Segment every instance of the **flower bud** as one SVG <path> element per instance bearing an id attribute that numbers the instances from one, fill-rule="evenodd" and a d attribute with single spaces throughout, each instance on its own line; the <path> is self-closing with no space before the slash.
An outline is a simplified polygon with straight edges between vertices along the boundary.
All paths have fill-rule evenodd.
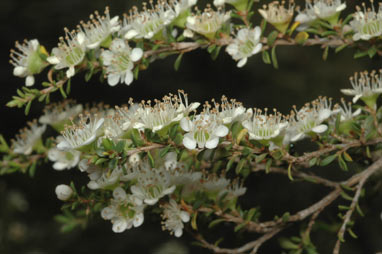
<path id="1" fill-rule="evenodd" d="M 56 186 L 55 192 L 57 196 L 58 199 L 64 201 L 68 200 L 72 195 L 73 193 L 73 191 L 70 186 L 63 184 Z"/>

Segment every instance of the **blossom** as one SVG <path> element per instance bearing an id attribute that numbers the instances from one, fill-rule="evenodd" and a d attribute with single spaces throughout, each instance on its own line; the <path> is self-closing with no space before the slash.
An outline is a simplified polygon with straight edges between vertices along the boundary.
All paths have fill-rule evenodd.
<path id="1" fill-rule="evenodd" d="M 302 31 L 307 29 L 316 20 L 317 20 L 317 16 L 315 12 L 314 7 L 311 1 L 307 1 L 305 2 L 306 6 L 305 9 L 302 11 L 300 11 L 300 7 L 299 6 L 295 9 L 297 10 L 299 14 L 295 17 L 295 22 L 299 22 L 299 25 L 297 29 L 298 31 Z"/>
<path id="2" fill-rule="evenodd" d="M 87 116 L 80 115 L 80 119 L 79 123 L 71 126 L 66 126 L 66 129 L 62 133 L 64 140 L 57 144 L 57 148 L 61 150 L 81 149 L 88 145 L 92 143 L 100 133 L 104 122 L 104 118 L 99 117 L 97 114 L 93 115 L 88 114 Z"/>
<path id="3" fill-rule="evenodd" d="M 293 0 L 290 0 L 289 3 L 288 9 L 284 7 L 285 2 L 281 2 L 275 1 L 263 6 L 263 9 L 258 9 L 259 12 L 266 21 L 272 24 L 275 28 L 279 30 L 280 32 L 285 33 L 293 16 L 294 10 L 294 4 Z"/>
<path id="4" fill-rule="evenodd" d="M 290 141 L 294 142 L 303 139 L 307 134 L 314 133 L 319 134 L 324 132 L 328 129 L 327 125 L 323 124 L 324 121 L 329 118 L 332 114 L 336 112 L 331 110 L 331 100 L 324 97 L 319 97 L 319 99 L 307 104 L 302 108 L 298 112 L 294 107 L 294 113 L 292 110 L 289 123 L 290 123 L 287 131 L 289 131 Z"/>
<path id="5" fill-rule="evenodd" d="M 215 103 L 215 107 L 217 108 L 218 112 L 218 117 L 224 124 L 228 124 L 232 123 L 236 121 L 240 121 L 246 118 L 247 114 L 245 114 L 246 110 L 242 105 L 242 103 L 235 101 L 237 100 L 232 99 L 228 101 L 227 97 L 223 96 L 222 96 L 221 100 L 221 104 Z"/>
<path id="6" fill-rule="evenodd" d="M 318 18 L 320 18 L 326 20 L 333 25 L 337 24 L 340 13 L 340 12 L 346 8 L 346 3 L 342 3 L 341 0 L 314 0 L 314 4 L 313 7 L 314 11 Z"/>
<path id="7" fill-rule="evenodd" d="M 183 140 L 183 144 L 186 148 L 191 149 L 195 149 L 197 146 L 202 149 L 205 147 L 209 149 L 216 148 L 219 142 L 219 137 L 223 137 L 227 135 L 229 131 L 227 127 L 217 121 L 217 114 L 205 112 L 195 116 L 192 120 L 189 118 L 184 118 L 180 121 L 180 125 L 183 130 L 187 132 L 184 136 Z"/>
<path id="8" fill-rule="evenodd" d="M 288 123 L 282 115 L 274 109 L 274 114 L 268 114 L 266 108 L 264 115 L 261 109 L 255 109 L 252 119 L 243 121 L 242 125 L 248 130 L 249 138 L 255 140 L 261 141 L 265 141 L 265 144 L 269 144 L 273 148 L 277 148 L 274 146 L 280 146 L 281 144 L 284 132 L 288 125 Z"/>
<path id="9" fill-rule="evenodd" d="M 179 96 L 170 94 L 170 96 L 163 97 L 162 101 L 155 100 L 155 105 L 151 107 L 151 102 L 142 102 L 139 106 L 137 113 L 139 114 L 139 118 L 133 127 L 137 129 L 150 129 L 154 132 L 158 131 L 174 122 L 180 121 L 190 111 L 196 109 L 199 105 L 199 103 L 193 103 L 190 105 L 188 105 L 187 93 L 185 95 L 183 91 L 183 100 L 180 93 Z"/>
<path id="10" fill-rule="evenodd" d="M 66 124 L 70 123 L 70 119 L 74 118 L 75 117 L 81 113 L 83 109 L 82 105 L 78 104 L 75 104 L 75 102 L 71 100 L 66 100 L 66 101 L 59 103 L 54 103 L 49 105 L 45 107 L 44 111 L 44 115 L 43 115 L 39 118 L 39 122 L 43 124 L 48 124 L 50 125 L 57 130 L 61 130 L 63 128 L 64 124 Z"/>
<path id="11" fill-rule="evenodd" d="M 90 180 L 88 184 L 87 183 L 88 188 L 93 190 L 100 189 L 108 188 L 113 186 L 119 181 L 121 176 L 123 175 L 123 171 L 121 167 L 117 167 L 113 169 L 104 170 L 94 167 L 96 168 L 90 168 L 90 171 L 88 170 Z"/>
<path id="12" fill-rule="evenodd" d="M 106 67 L 106 72 L 108 80 L 108 84 L 111 86 L 114 86 L 120 82 L 130 85 L 133 80 L 133 74 L 132 70 L 134 67 L 134 63 L 141 59 L 143 55 L 142 49 L 138 48 L 131 49 L 125 41 L 121 39 L 116 39 L 111 42 L 110 50 L 103 51 L 101 55 L 103 63 Z"/>
<path id="13" fill-rule="evenodd" d="M 377 13 L 371 0 L 371 8 L 366 8 L 363 2 L 363 10 L 358 6 L 356 7 L 357 11 L 353 15 L 354 19 L 349 23 L 354 31 L 353 40 L 357 41 L 358 40 L 369 40 L 370 38 L 377 37 L 382 35 L 382 3 L 379 3 L 379 8 Z"/>
<path id="14" fill-rule="evenodd" d="M 244 28 L 239 30 L 235 39 L 228 45 L 226 49 L 227 53 L 231 55 L 234 60 L 239 61 L 237 64 L 237 67 L 242 67 L 246 64 L 248 57 L 249 57 L 261 51 L 262 45 L 260 42 L 261 30 L 259 26 L 258 26 L 253 29 Z"/>
<path id="15" fill-rule="evenodd" d="M 81 152 L 74 150 L 62 151 L 56 148 L 51 148 L 48 152 L 48 156 L 49 160 L 55 162 L 52 167 L 56 170 L 70 169 L 74 167 L 78 164 L 80 157 Z M 63 141 L 63 137 L 58 135 L 57 140 L 59 142 Z"/>
<path id="16" fill-rule="evenodd" d="M 175 190 L 176 186 L 171 184 L 169 172 L 163 168 L 152 168 L 146 163 L 141 166 L 136 178 L 137 183 L 131 187 L 131 191 L 136 199 L 144 203 L 149 205 L 153 205 L 157 203 L 159 199 L 165 196 L 171 194 Z"/>
<path id="17" fill-rule="evenodd" d="M 226 22 L 230 19 L 230 12 L 225 12 L 219 9 L 215 11 L 210 8 L 206 8 L 203 13 L 194 14 L 188 17 L 187 20 L 186 27 L 189 28 L 185 30 L 188 38 L 194 34 L 190 31 L 193 31 L 203 35 L 209 39 L 214 39 L 216 33 L 223 25 Z"/>
<path id="18" fill-rule="evenodd" d="M 73 191 L 70 186 L 63 184 L 59 185 L 57 185 L 55 189 L 55 193 L 56 193 L 58 199 L 64 201 L 68 200 L 72 195 L 73 193 Z"/>
<path id="19" fill-rule="evenodd" d="M 129 108 L 128 106 L 126 106 L 120 107 L 116 106 L 116 113 L 115 118 L 118 118 L 117 122 L 118 121 L 121 125 L 123 130 L 125 131 L 129 129 L 133 128 L 134 124 L 139 120 L 139 115 L 137 111 L 139 107 L 137 104 L 133 104 L 131 100 Z"/>
<path id="20" fill-rule="evenodd" d="M 38 121 L 28 122 L 29 128 L 25 128 L 21 130 L 19 135 L 16 135 L 16 140 L 12 140 L 13 152 L 19 154 L 29 155 L 32 153 L 33 149 L 38 149 L 41 145 L 42 147 L 41 138 L 42 134 L 44 133 L 46 129 L 46 125 L 40 126 L 38 126 L 37 122 Z"/>
<path id="21" fill-rule="evenodd" d="M 162 222 L 163 228 L 163 230 L 167 230 L 169 231 L 177 237 L 178 237 L 182 236 L 184 227 L 183 223 L 185 223 L 189 222 L 190 218 L 190 216 L 188 212 L 182 210 L 176 202 L 175 200 L 171 199 L 170 199 L 169 203 L 163 206 L 163 211 L 162 218 L 165 220 Z"/>
<path id="22" fill-rule="evenodd" d="M 55 69 L 60 70 L 58 69 L 69 68 L 66 72 L 66 77 L 70 78 L 75 75 L 75 66 L 79 65 L 83 60 L 85 56 L 86 50 L 86 35 L 82 32 L 75 33 L 74 31 L 70 32 L 66 27 L 65 29 L 66 34 L 65 39 L 62 37 L 59 38 L 60 41 L 57 47 L 52 49 L 52 56 L 48 57 L 47 60 L 49 63 L 55 65 Z"/>
<path id="23" fill-rule="evenodd" d="M 135 203 L 131 195 L 127 194 L 123 188 L 118 187 L 113 190 L 113 198 L 110 205 L 102 209 L 101 213 L 101 217 L 106 220 L 111 220 L 113 225 L 112 229 L 115 233 L 119 233 L 123 232 L 127 229 L 134 227 L 138 227 L 143 224 L 144 220 L 144 216 L 143 212 L 144 208 L 144 205 Z"/>
<path id="24" fill-rule="evenodd" d="M 110 35 L 115 32 L 119 31 L 120 27 L 119 21 L 119 17 L 117 16 L 110 18 L 109 9 L 110 8 L 106 7 L 105 16 L 100 16 L 96 10 L 95 15 L 90 15 L 90 21 L 86 23 L 81 21 L 79 29 L 85 36 L 85 41 L 87 49 L 94 49 L 105 43 L 110 39 L 111 41 Z"/>
<path id="25" fill-rule="evenodd" d="M 167 1 L 159 0 L 155 6 L 151 6 L 151 9 L 146 9 L 148 8 L 144 4 L 143 11 L 139 12 L 137 8 L 133 7 L 130 11 L 130 15 L 126 15 L 124 19 L 124 26 L 121 30 L 125 33 L 123 37 L 129 40 L 134 38 L 139 39 L 139 38 L 150 39 L 156 35 L 160 36 L 163 28 L 168 25 L 173 21 L 176 16 L 175 10 L 173 8 Z"/>
<path id="26" fill-rule="evenodd" d="M 37 39 L 30 40 L 25 40 L 23 44 L 21 44 L 18 42 L 15 43 L 15 47 L 19 50 L 19 52 L 15 50 L 11 49 L 10 59 L 11 57 L 10 63 L 14 66 L 13 75 L 24 78 L 26 76 L 25 85 L 28 86 L 33 86 L 35 82 L 34 75 L 40 73 L 46 65 L 45 61 L 41 58 L 40 53 L 43 53 L 47 55 L 44 48 L 40 47 L 39 43 Z"/>
<path id="27" fill-rule="evenodd" d="M 352 109 L 352 105 L 350 102 L 346 104 L 345 100 L 343 99 L 341 99 L 342 105 L 342 107 L 340 107 L 340 120 L 342 121 L 346 121 L 351 120 L 356 116 L 360 114 L 362 110 L 359 108 L 355 111 L 353 113 Z"/>
<path id="28" fill-rule="evenodd" d="M 350 77 L 350 82 L 353 88 L 354 89 L 341 89 L 341 92 L 345 94 L 345 95 L 349 95 L 353 96 L 353 103 L 357 103 L 358 99 L 362 99 L 369 107 L 373 108 L 375 105 L 378 97 L 382 92 L 382 70 L 380 70 L 378 75 L 375 70 L 370 73 L 366 71 L 358 73 L 355 73 L 353 77 Z"/>

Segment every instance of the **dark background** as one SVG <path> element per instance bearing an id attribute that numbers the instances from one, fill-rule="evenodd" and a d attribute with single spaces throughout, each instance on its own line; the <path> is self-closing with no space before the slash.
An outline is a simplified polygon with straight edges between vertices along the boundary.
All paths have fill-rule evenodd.
<path id="1" fill-rule="evenodd" d="M 137 100 L 159 98 L 170 92 L 174 93 L 179 89 L 184 89 L 189 95 L 189 100 L 202 102 L 225 95 L 243 102 L 246 107 L 276 108 L 283 113 L 288 113 L 292 105 L 300 106 L 320 95 L 332 96 L 338 102 L 341 96 L 339 89 L 349 87 L 348 77 L 356 71 L 370 70 L 380 68 L 381 58 L 353 60 L 352 49 L 347 49 L 336 55 L 331 51 L 326 62 L 322 61 L 322 50 L 317 47 L 311 48 L 279 47 L 277 50 L 280 69 L 276 70 L 270 65 L 266 65 L 262 62 L 261 55 L 252 56 L 244 68 L 238 69 L 229 55 L 221 53 L 217 61 L 212 61 L 208 53 L 204 51 L 198 51 L 186 54 L 183 58 L 179 71 L 174 71 L 173 66 L 176 56 L 152 63 L 147 71 L 140 72 L 139 79 L 128 86 L 121 84 L 113 88 L 99 82 L 96 76 L 87 84 L 80 73 L 72 81 L 72 91 L 70 96 L 80 102 L 104 102 L 112 105 L 125 104 L 130 96 Z M 0 253 L 153 253 L 167 243 L 178 245 L 184 250 L 173 249 L 173 253 L 209 253 L 198 248 L 190 246 L 191 238 L 187 236 L 176 239 L 161 231 L 159 218 L 155 219 L 145 218 L 144 226 L 119 234 L 114 234 L 111 230 L 111 223 L 98 218 L 92 221 L 86 230 L 79 229 L 69 234 L 59 234 L 59 225 L 53 220 L 53 216 L 59 213 L 61 202 L 56 200 L 54 189 L 57 184 L 67 183 L 72 179 L 82 181 L 85 176 L 76 171 L 57 172 L 48 166 L 39 169 L 33 179 L 26 175 L 18 174 L 0 177 Z M 8 140 L 14 136 L 17 130 L 24 127 L 26 118 L 30 121 L 41 114 L 42 106 L 35 102 L 27 118 L 21 109 L 8 108 L 4 106 L 24 83 L 23 79 L 12 76 L 12 67 L 8 62 L 8 55 L 16 40 L 37 38 L 49 51 L 56 45 L 59 36 L 63 36 L 63 27 L 74 28 L 82 20 L 87 20 L 89 14 L 96 10 L 103 12 L 105 5 L 110 6 L 112 16 L 124 13 L 134 4 L 140 6 L 141 1 L 103 0 L 35 0 L 31 1 L 13 0 L 1 0 L 0 5 L 1 30 L 0 71 L 1 84 L 0 101 L 0 132 Z M 294 212 L 319 200 L 329 190 L 301 183 L 290 183 L 284 176 L 257 175 L 251 177 L 247 183 L 250 189 L 242 201 L 246 208 L 262 204 L 263 219 L 269 219 L 276 215 L 281 215 L 286 211 Z M 355 230 L 360 239 L 353 240 L 348 236 L 342 253 L 374 253 L 382 250 L 382 223 L 379 217 L 382 207 L 382 195 L 377 193 L 362 201 L 367 207 L 366 217 L 359 221 Z M 313 239 L 321 253 L 329 253 L 335 242 L 335 233 L 313 233 Z M 265 245 L 260 253 L 277 253 L 277 241 L 272 241 Z M 330 213 L 323 214 L 322 218 L 335 222 L 337 210 L 333 208 Z M 232 245 L 239 244 L 246 239 L 239 237 L 228 242 Z M 335 174 L 340 171 L 336 167 L 325 169 L 327 174 Z M 36 77 L 36 87 L 40 89 L 44 76 Z M 290 228 L 286 231 L 297 236 L 299 227 Z M 231 237 L 232 228 L 222 231 L 227 238 Z M 211 242 L 218 239 L 211 234 Z M 57 95 L 51 99 L 56 100 L 62 99 Z M 349 6 L 347 10 L 352 11 L 353 7 Z"/>

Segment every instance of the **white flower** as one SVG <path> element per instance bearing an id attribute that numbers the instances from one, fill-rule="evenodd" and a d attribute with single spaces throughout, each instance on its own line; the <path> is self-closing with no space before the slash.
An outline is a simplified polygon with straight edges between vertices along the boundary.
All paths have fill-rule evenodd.
<path id="1" fill-rule="evenodd" d="M 238 31 L 236 38 L 227 46 L 226 51 L 231 55 L 234 60 L 239 61 L 236 67 L 242 67 L 247 63 L 247 58 L 251 56 L 260 52 L 262 45 L 260 42 L 261 30 L 259 26 L 258 26 L 253 29 L 244 28 Z"/>
<path id="2" fill-rule="evenodd" d="M 157 203 L 159 199 L 165 196 L 171 194 L 175 190 L 176 186 L 171 184 L 171 180 L 169 172 L 166 169 L 162 168 L 155 169 L 150 167 L 146 164 L 147 165 L 142 165 L 139 172 L 137 172 L 137 183 L 131 187 L 131 191 L 136 199 L 149 205 L 153 205 Z"/>
<path id="3" fill-rule="evenodd" d="M 68 100 L 65 101 L 60 103 L 54 103 L 49 105 L 45 107 L 44 111 L 44 115 L 43 115 L 39 118 L 39 122 L 43 124 L 47 124 L 51 125 L 55 129 L 60 131 L 64 125 L 65 124 L 70 123 L 70 119 L 74 118 L 75 117 L 81 113 L 83 109 L 82 105 L 78 104 L 75 104 L 74 101 Z"/>
<path id="4" fill-rule="evenodd" d="M 250 120 L 245 120 L 242 124 L 248 131 L 249 137 L 250 139 L 259 140 L 271 140 L 276 138 L 283 133 L 283 132 L 288 125 L 288 123 L 285 119 L 280 113 L 275 110 L 273 114 L 268 114 L 266 109 L 264 114 L 260 109 L 254 110 L 253 118 Z"/>
<path id="5" fill-rule="evenodd" d="M 80 149 L 92 143 L 100 134 L 104 122 L 104 118 L 100 118 L 97 114 L 93 115 L 88 115 L 84 116 L 80 115 L 80 120 L 78 124 L 69 126 L 66 126 L 66 128 L 62 133 L 64 140 L 57 145 L 57 149 L 63 150 Z"/>
<path id="6" fill-rule="evenodd" d="M 275 1 L 268 4 L 269 5 L 264 5 L 263 8 L 258 10 L 261 15 L 266 21 L 270 23 L 277 28 L 280 32 L 285 33 L 293 16 L 294 10 L 294 5 L 293 1 L 289 1 L 289 5 L 288 8 L 285 8 L 284 5 L 285 2 L 281 2 Z"/>
<path id="7" fill-rule="evenodd" d="M 164 166 L 166 170 L 174 170 L 176 169 L 178 164 L 177 157 L 177 153 L 175 152 L 170 152 L 168 153 L 167 153 L 164 159 Z"/>
<path id="8" fill-rule="evenodd" d="M 328 21 L 333 25 L 337 24 L 338 18 L 340 14 L 340 12 L 344 10 L 346 7 L 346 3 L 341 3 L 341 0 L 314 0 L 314 4 L 313 7 L 314 11 L 318 18 L 320 18 Z"/>
<path id="9" fill-rule="evenodd" d="M 175 12 L 177 16 L 182 15 L 183 12 L 187 11 L 191 7 L 197 3 L 197 0 L 174 0 L 174 2 L 173 4 Z"/>
<path id="10" fill-rule="evenodd" d="M 161 33 L 162 29 L 173 21 L 176 16 L 175 10 L 173 8 L 167 1 L 158 1 L 156 5 L 151 7 L 153 9 L 148 9 L 144 5 L 143 11 L 139 12 L 137 8 L 135 7 L 130 11 L 130 15 L 126 15 L 124 21 L 124 26 L 121 30 L 125 32 L 124 37 L 129 40 L 134 38 L 139 39 L 139 38 L 150 39 L 156 35 Z"/>
<path id="11" fill-rule="evenodd" d="M 69 31 L 66 27 L 65 30 L 66 34 L 65 39 L 62 37 L 59 38 L 60 42 L 57 47 L 52 49 L 52 56 L 48 57 L 47 60 L 49 63 L 55 65 L 55 69 L 60 70 L 58 69 L 69 68 L 66 72 L 66 77 L 70 78 L 75 75 L 75 66 L 79 65 L 83 60 L 85 56 L 86 48 L 86 42 L 85 44 L 86 39 L 85 34 L 82 32 L 77 33 L 73 32 L 69 32 Z"/>
<path id="12" fill-rule="evenodd" d="M 303 31 L 307 29 L 316 19 L 317 21 L 317 16 L 315 12 L 314 8 L 311 2 L 310 1 L 306 1 L 306 6 L 304 10 L 302 11 L 301 12 L 299 7 L 296 8 L 299 14 L 295 17 L 295 22 L 299 22 L 300 23 L 297 29 L 297 31 Z"/>
<path id="13" fill-rule="evenodd" d="M 56 186 L 55 191 L 56 194 L 58 199 L 64 201 L 68 200 L 72 195 L 73 193 L 73 191 L 70 186 L 63 184 Z"/>
<path id="14" fill-rule="evenodd" d="M 41 59 L 40 55 L 40 47 L 39 43 L 37 39 L 29 40 L 29 41 L 25 40 L 23 44 L 16 42 L 15 46 L 20 52 L 16 51 L 12 49 L 11 51 L 10 58 L 11 58 L 10 63 L 14 66 L 13 75 L 24 78 L 26 76 L 25 86 L 33 86 L 35 82 L 34 75 L 40 73 L 45 66 L 46 65 L 43 59 Z M 46 52 L 41 52 L 42 53 Z"/>
<path id="15" fill-rule="evenodd" d="M 319 134 L 325 132 L 328 128 L 326 124 L 321 124 L 333 114 L 338 111 L 331 111 L 331 100 L 324 97 L 320 97 L 319 99 L 314 101 L 310 104 L 306 105 L 298 111 L 294 107 L 294 111 L 291 112 L 290 120 L 290 124 L 287 131 L 289 132 L 290 141 L 295 142 L 302 139 L 312 132 Z"/>
<path id="16" fill-rule="evenodd" d="M 124 231 L 133 227 L 138 227 L 143 224 L 144 220 L 144 216 L 143 212 L 145 207 L 144 205 L 135 203 L 135 202 L 131 195 L 126 194 L 125 190 L 120 187 L 116 187 L 113 192 L 113 198 L 110 205 L 102 209 L 101 213 L 101 217 L 106 220 L 111 220 L 113 226 L 112 228 L 113 232 L 118 233 L 124 232 Z"/>
<path id="17" fill-rule="evenodd" d="M 123 174 L 123 172 L 122 168 L 118 167 L 117 167 L 113 169 L 104 170 L 96 168 L 93 168 L 93 172 L 87 170 L 89 174 L 90 181 L 87 185 L 88 188 L 93 190 L 100 189 L 108 188 L 108 187 L 112 186 L 118 182 Z"/>
<path id="18" fill-rule="evenodd" d="M 214 11 L 210 8 L 206 8 L 203 13 L 194 14 L 191 16 L 187 17 L 187 21 L 186 26 L 189 30 L 196 32 L 203 35 L 209 39 L 214 39 L 216 33 L 223 25 L 226 22 L 230 19 L 230 12 L 225 12 L 220 10 Z M 191 35 L 189 31 L 189 35 Z"/>
<path id="19" fill-rule="evenodd" d="M 48 152 L 48 156 L 49 160 L 55 162 L 52 167 L 56 170 L 70 169 L 74 167 L 78 164 L 80 157 L 81 152 L 74 150 L 62 151 L 56 148 L 51 148 Z M 57 140 L 59 142 L 63 141 L 63 137 L 58 135 Z"/>
<path id="20" fill-rule="evenodd" d="M 155 105 L 151 107 L 151 102 L 146 103 L 142 102 L 137 112 L 139 116 L 139 120 L 135 123 L 133 127 L 137 129 L 150 129 L 154 132 L 158 131 L 174 122 L 180 121 L 183 117 L 183 116 L 188 114 L 188 112 L 194 110 L 200 103 L 193 103 L 189 106 L 188 103 L 187 95 L 183 93 L 183 100 L 180 93 L 179 96 L 173 95 L 163 97 L 162 101 L 155 100 Z"/>
<path id="21" fill-rule="evenodd" d="M 177 237 L 178 237 L 182 236 L 184 227 L 183 223 L 187 223 L 190 219 L 190 215 L 185 211 L 181 210 L 181 209 L 174 199 L 170 199 L 169 203 L 163 206 L 163 211 L 162 218 L 165 220 L 162 222 L 163 228 L 163 230 L 168 230 Z"/>
<path id="22" fill-rule="evenodd" d="M 216 114 L 204 112 L 204 113 L 195 116 L 192 120 L 188 118 L 184 118 L 180 121 L 180 125 L 183 130 L 187 132 L 184 136 L 183 140 L 183 144 L 186 148 L 191 149 L 195 149 L 197 146 L 202 149 L 205 147 L 209 149 L 216 148 L 219 142 L 219 137 L 223 137 L 227 135 L 229 131 L 227 127 L 222 124 L 218 123 Z"/>
<path id="23" fill-rule="evenodd" d="M 352 104 L 349 102 L 347 105 L 344 99 L 341 99 L 342 105 L 343 106 L 339 108 L 340 112 L 340 120 L 342 121 L 346 121 L 351 120 L 356 116 L 360 114 L 362 110 L 360 109 L 362 108 L 358 108 L 356 111 L 352 112 Z"/>
<path id="24" fill-rule="evenodd" d="M 235 101 L 237 100 L 231 99 L 229 102 L 227 98 L 228 97 L 222 96 L 221 100 L 221 104 L 219 104 L 215 103 L 215 106 L 218 110 L 218 118 L 225 124 L 229 124 L 236 121 L 241 121 L 245 119 L 250 114 L 246 113 L 245 114 L 246 110 L 242 105 L 242 103 Z"/>
<path id="25" fill-rule="evenodd" d="M 358 5 L 356 8 L 357 12 L 353 14 L 354 19 L 350 23 L 351 26 L 355 33 L 353 36 L 353 40 L 357 41 L 358 40 L 368 40 L 372 38 L 377 37 L 382 35 L 382 3 L 379 3 L 378 14 L 376 11 L 373 4 L 373 1 L 371 1 L 371 8 L 366 8 L 363 2 L 363 11 Z"/>
<path id="26" fill-rule="evenodd" d="M 110 86 L 114 86 L 120 82 L 129 85 L 133 82 L 133 74 L 132 70 L 134 67 L 134 63 L 138 61 L 142 58 L 143 54 L 142 49 L 138 48 L 131 49 L 125 41 L 121 39 L 116 39 L 111 42 L 110 50 L 103 51 L 101 55 L 104 65 L 107 66 L 106 71 L 108 79 L 108 83 Z"/>
<path id="27" fill-rule="evenodd" d="M 341 89 L 341 92 L 347 95 L 354 96 L 352 101 L 355 103 L 361 98 L 368 106 L 374 107 L 377 98 L 382 92 L 382 70 L 380 70 L 379 75 L 374 70 L 370 74 L 366 71 L 358 73 L 355 73 L 354 77 L 350 77 L 350 81 L 352 85 L 353 89 Z"/>
<path id="28" fill-rule="evenodd" d="M 84 33 L 86 38 L 86 47 L 89 49 L 94 49 L 98 47 L 103 43 L 108 40 L 111 34 L 115 32 L 119 31 L 120 27 L 119 20 L 118 22 L 119 17 L 117 16 L 110 18 L 109 9 L 110 8 L 106 7 L 105 16 L 100 16 L 98 12 L 95 12 L 95 16 L 93 15 L 90 16 L 91 21 L 87 23 L 81 22 L 81 26 L 79 26 L 80 31 Z"/>
<path id="29" fill-rule="evenodd" d="M 120 123 L 123 130 L 125 131 L 131 129 L 139 119 L 138 108 L 140 107 L 136 104 L 133 104 L 131 100 L 129 107 L 125 106 L 121 107 L 116 106 L 116 116 L 114 117 L 118 118 L 118 122 Z"/>
<path id="30" fill-rule="evenodd" d="M 21 130 L 19 135 L 16 135 L 16 140 L 12 140 L 13 151 L 14 153 L 27 155 L 31 154 L 34 148 L 38 148 L 39 145 L 41 145 L 41 137 L 44 132 L 46 129 L 46 125 L 40 126 L 39 127 L 36 121 L 33 122 L 28 122 L 29 128 L 30 129 L 26 128 L 22 130 Z"/>

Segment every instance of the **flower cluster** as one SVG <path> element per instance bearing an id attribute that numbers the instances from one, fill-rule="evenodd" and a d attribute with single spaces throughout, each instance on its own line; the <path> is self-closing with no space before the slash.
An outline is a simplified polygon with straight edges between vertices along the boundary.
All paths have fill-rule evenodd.
<path id="1" fill-rule="evenodd" d="M 351 26 L 355 33 L 353 36 L 353 40 L 357 41 L 358 40 L 368 40 L 372 38 L 377 37 L 382 35 L 382 3 L 379 3 L 378 13 L 375 8 L 371 0 L 371 8 L 366 8 L 365 3 L 363 3 L 363 12 L 360 6 L 356 6 L 357 11 L 354 15 L 354 19 L 350 23 Z"/>

